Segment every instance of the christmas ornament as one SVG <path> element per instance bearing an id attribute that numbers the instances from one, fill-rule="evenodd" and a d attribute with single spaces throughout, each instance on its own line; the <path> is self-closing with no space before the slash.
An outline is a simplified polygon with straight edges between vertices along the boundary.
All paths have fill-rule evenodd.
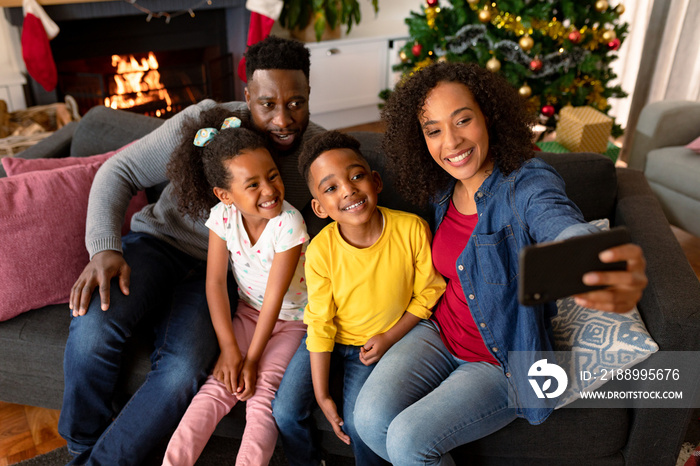
<path id="1" fill-rule="evenodd" d="M 399 54 L 399 57 L 402 63 L 406 63 L 408 61 L 408 57 L 405 51 L 401 50 Z"/>
<path id="2" fill-rule="evenodd" d="M 625 8 L 623 4 L 622 3 L 618 4 L 614 11 L 619 15 L 620 15 L 624 14 L 625 10 Z"/>
<path id="3" fill-rule="evenodd" d="M 439 0 L 426 0 L 427 5 L 430 7 L 434 7 L 438 6 L 439 2 Z"/>
<path id="4" fill-rule="evenodd" d="M 603 31 L 602 37 L 603 41 L 608 42 L 612 41 L 616 38 L 616 34 L 614 30 L 610 29 Z"/>
<path id="5" fill-rule="evenodd" d="M 491 21 L 491 14 L 489 10 L 485 9 L 479 11 L 478 16 L 479 21 L 483 23 L 487 23 Z"/>
<path id="6" fill-rule="evenodd" d="M 441 63 L 447 62 L 448 60 L 446 56 L 444 55 L 440 57 L 439 57 L 437 61 Z"/>
<path id="7" fill-rule="evenodd" d="M 577 44 L 580 42 L 581 38 L 581 34 L 578 30 L 574 30 L 569 33 L 568 37 L 569 41 L 573 43 L 573 44 Z"/>
<path id="8" fill-rule="evenodd" d="M 519 40 L 519 44 L 522 49 L 526 52 L 530 50 L 531 50 L 534 45 L 534 41 L 529 35 L 525 35 Z"/>
<path id="9" fill-rule="evenodd" d="M 555 112 L 555 108 L 551 105 L 546 105 L 541 108 L 541 112 L 544 116 L 549 118 L 549 117 L 553 116 Z"/>
<path id="10" fill-rule="evenodd" d="M 525 84 L 518 89 L 518 94 L 524 98 L 527 98 L 531 96 L 532 92 L 532 89 L 526 84 Z"/>
<path id="11" fill-rule="evenodd" d="M 530 70 L 536 72 L 542 69 L 543 65 L 543 61 L 538 58 L 534 58 L 530 63 L 529 66 Z"/>
<path id="12" fill-rule="evenodd" d="M 419 43 L 415 43 L 412 48 L 411 50 L 413 55 L 416 57 L 418 57 L 421 53 L 422 49 L 422 45 Z"/>
<path id="13" fill-rule="evenodd" d="M 621 43 L 619 38 L 616 38 L 606 44 L 610 50 L 617 50 L 620 46 Z"/>
<path id="14" fill-rule="evenodd" d="M 596 11 L 601 12 L 601 13 L 606 11 L 609 7 L 608 1 L 604 0 L 599 0 L 595 2 L 595 7 Z"/>
<path id="15" fill-rule="evenodd" d="M 476 6 L 479 2 L 481 0 L 467 0 L 468 4 L 472 6 Z"/>
<path id="16" fill-rule="evenodd" d="M 495 73 L 499 71 L 501 67 L 501 63 L 500 62 L 496 57 L 493 57 L 487 61 L 486 66 L 487 69 L 492 72 Z"/>

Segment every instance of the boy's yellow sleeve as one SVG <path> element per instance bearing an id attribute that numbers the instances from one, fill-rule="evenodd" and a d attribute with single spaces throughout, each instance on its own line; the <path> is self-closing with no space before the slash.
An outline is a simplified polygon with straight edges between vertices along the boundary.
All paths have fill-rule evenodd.
<path id="1" fill-rule="evenodd" d="M 310 352 L 331 352 L 334 347 L 334 342 L 337 330 L 334 320 L 337 310 L 333 296 L 333 290 L 328 267 L 318 249 L 318 244 L 314 245 L 313 240 L 307 249 L 306 256 L 305 270 L 308 298 L 308 303 L 305 309 L 303 321 L 307 324 L 307 338 L 306 342 L 307 348 Z"/>
<path id="2" fill-rule="evenodd" d="M 420 219 L 420 227 L 416 228 L 414 237 L 415 265 L 415 276 L 413 288 L 413 295 L 406 311 L 422 319 L 426 319 L 431 316 L 433 308 L 445 290 L 446 284 L 444 279 L 435 268 L 432 261 L 431 244 L 431 233 L 427 224 L 424 220 Z"/>

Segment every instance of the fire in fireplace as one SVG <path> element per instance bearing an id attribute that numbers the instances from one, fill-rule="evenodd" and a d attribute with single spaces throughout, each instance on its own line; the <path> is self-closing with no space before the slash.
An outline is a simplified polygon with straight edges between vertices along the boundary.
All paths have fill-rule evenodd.
<path id="1" fill-rule="evenodd" d="M 158 103 L 162 107 L 154 110 L 156 116 L 160 116 L 172 111 L 172 100 L 165 86 L 161 83 L 160 74 L 158 70 L 159 64 L 153 52 L 149 52 L 147 58 L 143 58 L 139 61 L 132 55 L 125 56 L 119 55 L 112 55 L 112 67 L 116 69 L 113 86 L 110 86 L 111 95 L 105 98 L 104 105 L 116 109 L 127 109 L 148 104 Z"/>

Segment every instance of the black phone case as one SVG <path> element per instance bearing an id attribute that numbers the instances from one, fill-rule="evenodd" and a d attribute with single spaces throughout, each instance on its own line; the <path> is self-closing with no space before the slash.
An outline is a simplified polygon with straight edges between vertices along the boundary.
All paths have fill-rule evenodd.
<path id="1" fill-rule="evenodd" d="M 598 258 L 599 252 L 612 247 L 631 242 L 629 231 L 624 227 L 616 227 L 612 229 L 561 241 L 540 244 L 524 247 L 519 253 L 519 267 L 518 298 L 522 305 L 534 305 L 581 293 L 603 288 L 603 286 L 587 286 L 582 281 L 582 276 L 588 271 L 626 270 L 626 261 L 603 263 Z"/>

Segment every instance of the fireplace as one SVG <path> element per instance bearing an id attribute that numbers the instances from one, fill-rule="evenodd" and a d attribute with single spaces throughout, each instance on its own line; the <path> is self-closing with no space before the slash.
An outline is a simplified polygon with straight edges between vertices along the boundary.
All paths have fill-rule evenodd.
<path id="1" fill-rule="evenodd" d="M 47 93 L 37 83 L 30 79 L 29 92 L 30 104 L 36 105 L 63 101 L 69 94 L 77 101 L 81 115 L 95 105 L 104 105 L 153 116 L 166 118 L 187 106 L 207 98 L 223 101 L 241 100 L 243 96 L 242 84 L 236 74 L 236 66 L 244 50 L 248 15 L 241 1 L 214 0 L 189 14 L 173 16 L 167 22 L 161 18 L 150 18 L 126 2 L 111 2 L 46 6 L 45 10 L 61 29 L 59 35 L 50 42 L 58 73 L 58 84 L 55 91 Z M 162 2 L 169 12 L 190 8 L 192 1 L 174 1 Z M 13 24 L 22 24 L 22 8 L 10 8 L 7 16 Z"/>

